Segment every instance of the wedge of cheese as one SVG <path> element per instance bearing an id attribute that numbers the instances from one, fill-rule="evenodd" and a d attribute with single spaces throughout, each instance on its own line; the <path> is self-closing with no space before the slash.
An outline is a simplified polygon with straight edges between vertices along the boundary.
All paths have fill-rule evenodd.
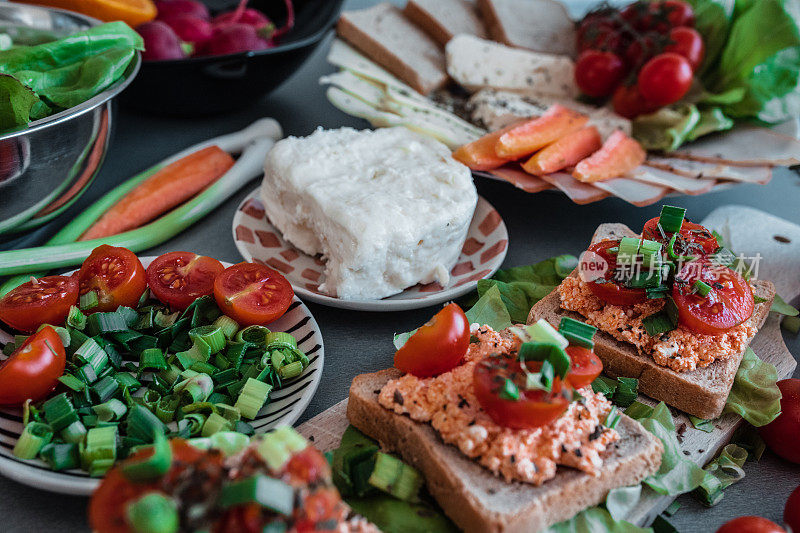
<path id="1" fill-rule="evenodd" d="M 321 291 L 338 298 L 353 300 L 378 299 L 392 295 L 418 283 L 438 282 L 445 285 L 461 251 L 477 201 L 477 194 L 469 169 L 452 158 L 449 150 L 443 143 L 401 127 L 359 131 L 349 128 L 317 131 L 306 138 L 289 137 L 278 142 L 267 156 L 261 194 L 268 218 L 295 247 L 310 255 L 321 254 L 326 263 Z"/>

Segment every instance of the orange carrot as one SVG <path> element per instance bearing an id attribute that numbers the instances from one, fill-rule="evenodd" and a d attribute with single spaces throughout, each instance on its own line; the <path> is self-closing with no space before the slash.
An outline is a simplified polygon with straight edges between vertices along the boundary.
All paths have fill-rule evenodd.
<path id="1" fill-rule="evenodd" d="M 162 215 L 191 198 L 221 177 L 235 164 L 233 158 L 217 146 L 209 146 L 191 154 L 162 168 L 144 181 L 108 210 L 80 237 L 80 241 L 112 236 L 141 226 Z"/>

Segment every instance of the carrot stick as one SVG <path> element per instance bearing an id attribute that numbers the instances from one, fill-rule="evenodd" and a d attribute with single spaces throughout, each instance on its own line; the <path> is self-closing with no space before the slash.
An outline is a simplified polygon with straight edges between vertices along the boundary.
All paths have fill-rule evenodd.
<path id="1" fill-rule="evenodd" d="M 234 158 L 217 146 L 209 146 L 191 154 L 161 169 L 139 185 L 108 210 L 79 237 L 80 241 L 107 237 L 137 228 L 158 217 L 191 198 L 221 177 L 234 165 Z"/>

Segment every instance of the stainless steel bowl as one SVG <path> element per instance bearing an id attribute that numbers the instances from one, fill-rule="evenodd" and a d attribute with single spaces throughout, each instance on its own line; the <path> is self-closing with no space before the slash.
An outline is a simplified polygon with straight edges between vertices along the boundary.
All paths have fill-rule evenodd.
<path id="1" fill-rule="evenodd" d="M 123 77 L 107 90 L 80 105 L 11 131 L 0 131 L 0 241 L 8 235 L 27 232 L 51 220 L 70 206 L 91 184 L 99 171 L 108 148 L 113 123 L 112 100 L 132 81 L 139 69 L 141 59 L 138 53 Z M 27 41 L 44 42 L 68 35 L 101 23 L 95 19 L 63 10 L 16 4 L 0 3 L 0 33 L 7 33 Z"/>

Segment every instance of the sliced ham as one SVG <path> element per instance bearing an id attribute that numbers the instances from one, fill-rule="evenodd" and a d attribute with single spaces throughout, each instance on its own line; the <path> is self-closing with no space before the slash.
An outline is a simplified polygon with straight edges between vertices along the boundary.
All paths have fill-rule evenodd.
<path id="1" fill-rule="evenodd" d="M 647 165 L 690 178 L 707 178 L 759 184 L 765 184 L 770 181 L 772 174 L 772 166 L 734 166 L 727 164 L 712 162 L 705 162 L 665 157 L 656 157 L 650 156 L 646 162 Z"/>
<path id="2" fill-rule="evenodd" d="M 569 197 L 572 201 L 578 204 L 587 204 L 601 200 L 609 196 L 609 193 L 599 189 L 592 184 L 582 183 L 577 180 L 570 174 L 559 172 L 541 176 L 541 179 L 556 187 Z"/>
<path id="3" fill-rule="evenodd" d="M 766 128 L 741 126 L 723 134 L 697 140 L 674 152 L 670 153 L 670 157 L 713 163 L 719 163 L 738 166 L 761 166 L 765 165 L 780 166 L 790 166 L 800 164 L 800 140 L 790 136 Z"/>
<path id="4" fill-rule="evenodd" d="M 593 183 L 592 185 L 597 188 L 616 196 L 632 204 L 640 207 L 650 205 L 654 203 L 662 198 L 671 191 L 671 188 L 647 183 L 630 178 L 622 177 Z"/>
<path id="5" fill-rule="evenodd" d="M 669 187 L 683 193 L 690 195 L 697 195 L 705 193 L 711 190 L 717 181 L 713 179 L 688 177 L 658 168 L 642 165 L 630 173 L 626 176 L 639 181 L 657 185 Z"/>
<path id="6" fill-rule="evenodd" d="M 501 167 L 485 173 L 487 174 L 506 181 L 527 192 L 534 193 L 554 188 L 553 185 L 538 177 L 530 174 L 518 168 L 508 165 Z"/>

